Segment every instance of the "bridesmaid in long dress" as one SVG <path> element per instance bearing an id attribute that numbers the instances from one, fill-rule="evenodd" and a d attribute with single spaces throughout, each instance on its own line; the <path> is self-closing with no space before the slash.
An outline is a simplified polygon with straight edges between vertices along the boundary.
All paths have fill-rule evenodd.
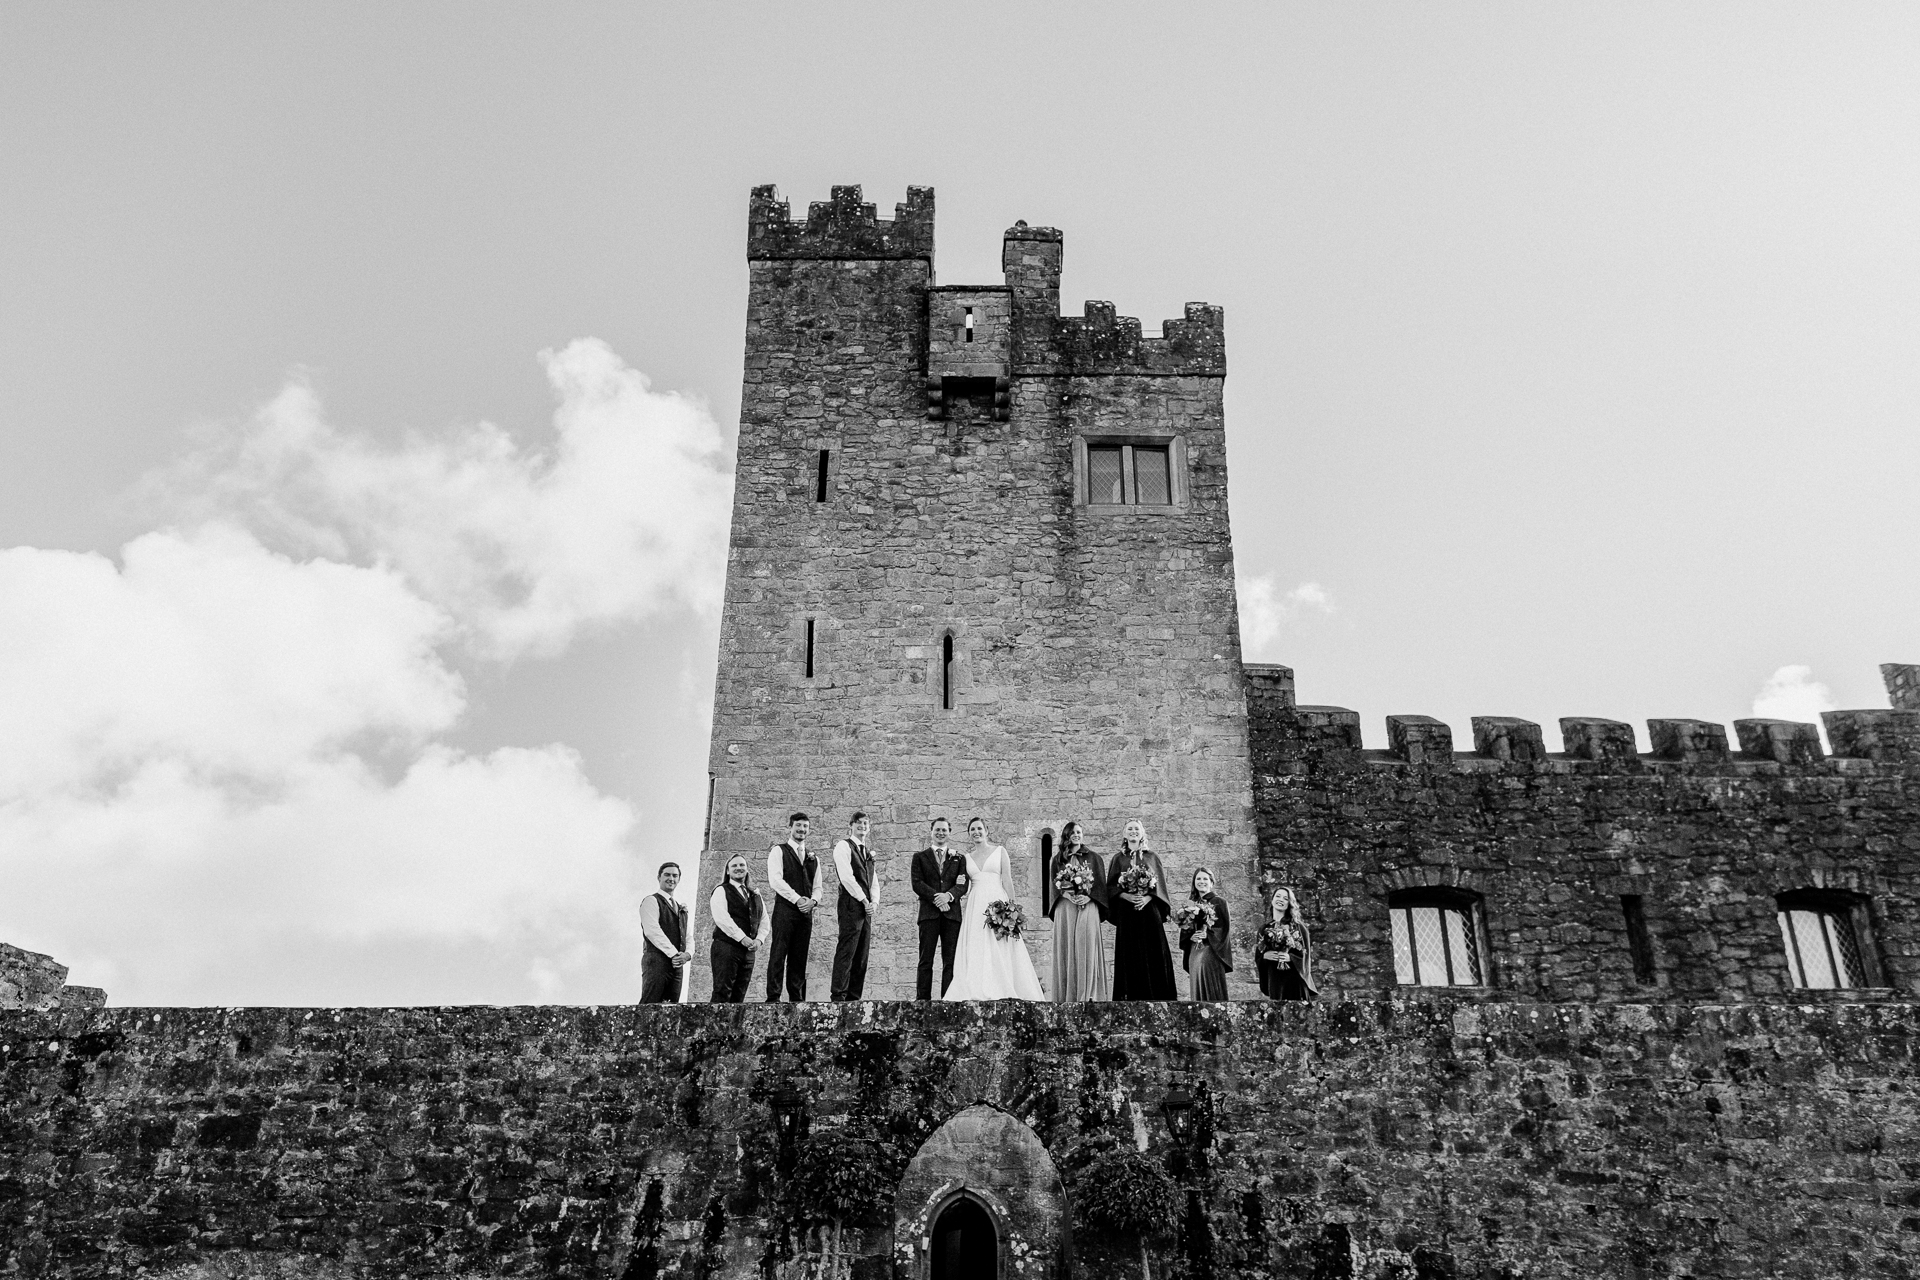
<path id="1" fill-rule="evenodd" d="M 1103 860 L 1083 844 L 1081 823 L 1070 821 L 1061 829 L 1060 846 L 1048 869 L 1048 883 L 1054 887 L 1046 914 L 1053 920 L 1053 963 L 1051 991 L 1056 1002 L 1109 1000 L 1109 991 L 1100 928 L 1106 910 L 1106 867 Z M 1058 880 L 1069 867 L 1084 870 L 1088 887 L 1085 893 L 1060 891 Z"/>
<path id="2" fill-rule="evenodd" d="M 1114 973 L 1111 998 L 1115 1001 L 1157 1001 L 1177 999 L 1171 954 L 1164 926 L 1172 911 L 1167 894 L 1165 872 L 1157 855 L 1148 847 L 1144 825 L 1137 820 L 1127 823 L 1121 851 L 1115 854 L 1108 866 L 1108 912 L 1115 926 Z M 1151 878 L 1151 885 L 1144 890 L 1122 891 L 1121 881 L 1129 870 L 1145 871 Z"/>
<path id="3" fill-rule="evenodd" d="M 1263 993 L 1275 1000 L 1306 1000 L 1318 995 L 1312 976 L 1312 948 L 1311 931 L 1302 913 L 1297 897 L 1291 888 L 1283 886 L 1275 890 L 1269 904 L 1269 919 L 1255 942 L 1256 964 Z"/>
<path id="4" fill-rule="evenodd" d="M 1214 890 L 1214 882 L 1209 869 L 1201 868 L 1194 871 L 1190 891 L 1190 901 L 1196 905 L 1210 906 L 1214 913 L 1213 922 L 1204 930 L 1182 927 L 1179 942 L 1184 952 L 1186 969 L 1190 976 L 1190 998 L 1195 1001 L 1224 1001 L 1229 999 L 1225 975 L 1233 968 L 1227 903 Z"/>

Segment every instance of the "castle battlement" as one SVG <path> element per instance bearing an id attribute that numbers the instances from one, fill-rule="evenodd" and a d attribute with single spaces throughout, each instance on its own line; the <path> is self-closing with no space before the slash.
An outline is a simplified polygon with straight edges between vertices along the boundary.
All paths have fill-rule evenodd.
<path id="1" fill-rule="evenodd" d="M 1350 753 L 1378 764 L 1405 763 L 1483 770 L 1491 764 L 1531 769 L 1578 763 L 1627 772 L 1680 764 L 1731 773 L 1760 764 L 1830 771 L 1857 770 L 1859 761 L 1893 766 L 1896 772 L 1920 761 L 1920 710 L 1901 707 L 1833 710 L 1821 714 L 1832 752 L 1824 748 L 1818 724 L 1748 717 L 1733 721 L 1733 747 L 1723 723 L 1691 718 L 1655 718 L 1647 720 L 1649 749 L 1643 752 L 1632 724 L 1598 717 L 1563 717 L 1558 721 L 1564 750 L 1548 753 L 1540 724 L 1517 717 L 1472 716 L 1472 752 L 1456 752 L 1451 725 L 1427 715 L 1387 715 L 1387 747 L 1383 752 L 1364 747 L 1359 713 L 1340 706 L 1296 706 L 1291 668 L 1248 663 L 1249 699 L 1266 724 L 1288 721 L 1285 731 L 1264 735 L 1280 758 L 1297 758 L 1308 753 Z M 1918 667 L 1887 663 L 1881 667 L 1891 695 L 1900 698 L 1902 685 Z"/>
<path id="2" fill-rule="evenodd" d="M 1263 886 L 1292 885 L 1321 921 L 1317 957 L 1324 989 L 1359 990 L 1395 982 L 1429 984 L 1385 927 L 1402 912 L 1454 911 L 1476 931 L 1468 985 L 1512 999 L 1804 999 L 1823 990 L 1847 999 L 1890 998 L 1920 979 L 1920 925 L 1916 925 L 1916 833 L 1920 833 L 1920 709 L 1839 709 L 1823 714 L 1830 754 L 1815 724 L 1749 717 L 1725 724 L 1696 718 L 1650 718 L 1644 741 L 1629 723 L 1584 715 L 1559 719 L 1563 750 L 1547 751 L 1541 724 L 1510 716 L 1471 716 L 1471 750 L 1456 749 L 1451 725 L 1428 715 L 1388 715 L 1385 749 L 1367 747 L 1359 713 L 1346 707 L 1296 704 L 1287 667 L 1248 668 L 1249 712 Z M 1789 909 L 1834 939 L 1832 969 L 1802 969 L 1806 956 L 1781 942 Z M 1894 696 L 1912 667 L 1883 667 Z"/>
<path id="3" fill-rule="evenodd" d="M 748 259 L 932 259 L 934 250 L 934 191 L 927 187 L 908 187 L 906 201 L 896 205 L 894 220 L 877 219 L 875 205 L 863 203 L 861 186 L 833 186 L 829 201 L 810 203 L 805 221 L 792 220 L 789 202 L 780 199 L 774 185 L 755 186 L 749 202 Z"/>
<path id="4" fill-rule="evenodd" d="M 1201 302 L 1186 304 L 1184 318 L 1164 320 L 1162 337 L 1144 337 L 1142 323 L 1138 318 L 1117 315 L 1114 303 L 1103 301 L 1087 301 L 1082 318 L 1062 317 L 1056 322 L 1053 349 L 1044 360 L 1055 368 L 1048 371 L 1079 375 L 1226 376 L 1224 308 Z"/>
<path id="5" fill-rule="evenodd" d="M 1633 725 L 1597 717 L 1562 717 L 1559 722 L 1564 750 L 1547 752 L 1540 724 L 1515 717 L 1472 716 L 1473 751 L 1455 751 L 1451 725 L 1424 715 L 1387 715 L 1387 748 L 1373 751 L 1363 745 L 1360 713 L 1340 706 L 1290 706 L 1296 730 L 1287 740 L 1274 739 L 1284 758 L 1310 753 L 1347 752 L 1380 764 L 1398 763 L 1477 770 L 1492 766 L 1514 766 L 1524 773 L 1577 763 L 1627 773 L 1676 764 L 1731 773 L 1761 764 L 1819 771 L 1856 771 L 1860 761 L 1889 766 L 1895 773 L 1920 760 L 1920 712 L 1882 709 L 1845 710 L 1822 713 L 1833 751 L 1823 749 L 1818 725 L 1770 719 L 1741 719 L 1733 722 L 1739 750 L 1730 749 L 1725 725 L 1693 719 L 1648 719 L 1650 750 L 1641 752 Z"/>

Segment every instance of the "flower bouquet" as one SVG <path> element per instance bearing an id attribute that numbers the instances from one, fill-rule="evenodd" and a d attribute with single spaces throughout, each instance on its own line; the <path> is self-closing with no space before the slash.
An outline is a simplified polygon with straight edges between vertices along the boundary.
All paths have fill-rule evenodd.
<path id="1" fill-rule="evenodd" d="M 1024 928 L 1026 914 L 1021 904 L 1009 899 L 1002 899 L 989 904 L 984 913 L 985 922 L 992 932 L 1001 939 L 1012 939 L 1020 937 Z"/>
<path id="2" fill-rule="evenodd" d="M 1183 934 L 1202 934 L 1210 932 L 1216 921 L 1217 913 L 1212 904 L 1203 902 L 1188 902 L 1180 907 L 1175 915 L 1176 923 Z"/>
<path id="3" fill-rule="evenodd" d="M 1055 875 L 1053 882 L 1055 890 L 1060 894 L 1090 896 L 1093 883 L 1092 869 L 1084 863 L 1074 862 L 1066 862 Z"/>
<path id="4" fill-rule="evenodd" d="M 1157 884 L 1156 878 L 1143 867 L 1131 866 L 1122 871 L 1116 883 L 1121 894 L 1134 894 L 1151 897 Z"/>
<path id="5" fill-rule="evenodd" d="M 1270 922 L 1261 929 L 1259 950 L 1264 953 L 1276 953 L 1274 957 L 1278 962 L 1285 963 L 1288 952 L 1305 950 L 1304 938 L 1298 926 L 1290 923 L 1280 924 Z"/>

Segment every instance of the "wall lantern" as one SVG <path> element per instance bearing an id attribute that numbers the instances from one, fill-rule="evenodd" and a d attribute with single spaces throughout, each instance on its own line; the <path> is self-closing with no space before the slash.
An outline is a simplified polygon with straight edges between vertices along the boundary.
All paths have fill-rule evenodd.
<path id="1" fill-rule="evenodd" d="M 1193 1111 L 1194 1103 L 1192 1096 L 1184 1089 L 1177 1088 L 1168 1092 L 1162 1104 L 1169 1130 L 1177 1145 L 1184 1149 L 1190 1145 L 1193 1133 L 1194 1121 Z"/>

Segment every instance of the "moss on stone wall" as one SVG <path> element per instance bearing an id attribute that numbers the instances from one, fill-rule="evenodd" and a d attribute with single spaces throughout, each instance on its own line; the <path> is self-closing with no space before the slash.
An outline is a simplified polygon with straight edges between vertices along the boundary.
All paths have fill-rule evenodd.
<path id="1" fill-rule="evenodd" d="M 407 1010 L 109 1010 L 0 1014 L 0 1275 L 89 1277 L 224 1267 L 230 1275 L 292 1257 L 365 1275 L 746 1276 L 801 1273 L 896 1274 L 895 1236 L 871 1214 L 845 1224 L 786 1210 L 797 1194 L 782 1166 L 773 1100 L 798 1096 L 809 1135 L 903 1145 L 981 1104 L 1012 1116 L 1067 1179 L 1092 1150 L 1143 1147 L 1183 1187 L 1178 1229 L 1152 1251 L 1157 1276 L 1593 1276 L 1911 1275 L 1920 1233 L 1920 1127 L 1914 1055 L 1920 1012 L 1914 1005 L 1502 1005 L 1411 999 L 1310 1005 L 916 1005 Z M 1029 1275 L 1088 1274 L 1089 1241 L 1065 1261 L 1028 1231 Z M 1181 1151 L 1167 1130 L 1165 1101 L 1176 1090 L 1192 1100 L 1194 1147 Z M 943 1183 L 938 1161 L 909 1176 L 929 1196 Z M 684 1098 L 697 1067 L 698 1111 Z M 1070 1196 L 1059 1235 L 1076 1226 Z"/>

